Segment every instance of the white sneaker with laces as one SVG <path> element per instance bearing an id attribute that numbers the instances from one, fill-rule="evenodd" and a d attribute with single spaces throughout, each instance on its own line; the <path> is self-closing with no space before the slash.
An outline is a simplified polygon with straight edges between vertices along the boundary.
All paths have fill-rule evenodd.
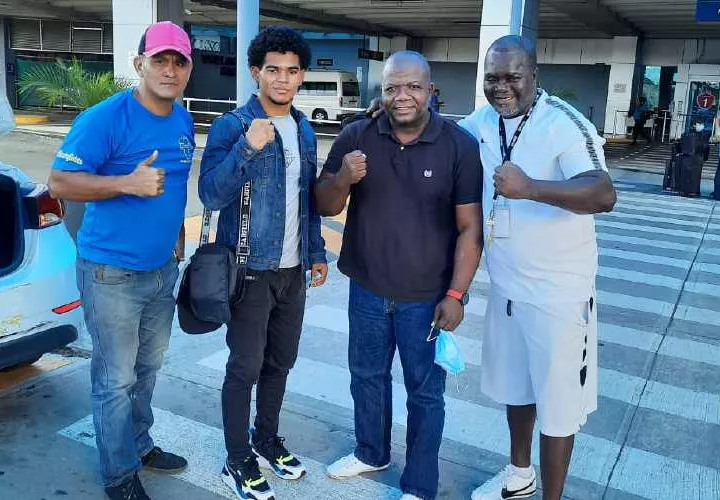
<path id="1" fill-rule="evenodd" d="M 472 492 L 471 500 L 507 500 L 522 499 L 530 497 L 536 493 L 536 476 L 534 468 L 530 467 L 532 473 L 530 477 L 524 477 L 517 473 L 516 469 L 513 465 L 508 465 L 495 476 Z"/>
<path id="2" fill-rule="evenodd" d="M 389 463 L 383 466 L 375 467 L 367 464 L 359 460 L 353 453 L 337 460 L 329 466 L 326 471 L 328 476 L 335 479 L 345 479 L 357 476 L 362 473 L 378 471 L 386 469 L 389 467 Z"/>

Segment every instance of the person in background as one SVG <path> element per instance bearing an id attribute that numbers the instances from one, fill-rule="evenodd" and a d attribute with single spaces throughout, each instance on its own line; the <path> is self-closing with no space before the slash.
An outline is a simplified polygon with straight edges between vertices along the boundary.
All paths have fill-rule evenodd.
<path id="1" fill-rule="evenodd" d="M 441 105 L 443 104 L 440 100 L 440 90 L 436 88 L 435 87 L 431 95 L 430 108 L 437 113 L 440 113 Z"/>
<path id="2" fill-rule="evenodd" d="M 641 96 L 638 101 L 638 104 L 633 114 L 633 118 L 635 122 L 632 135 L 633 140 L 632 145 L 636 145 L 638 137 L 642 136 L 644 140 L 649 144 L 652 140 L 645 126 L 650 114 L 650 110 L 645 97 Z"/>
<path id="3" fill-rule="evenodd" d="M 181 472 L 187 465 L 187 460 L 157 447 L 148 433 L 154 421 L 151 402 L 157 374 L 168 346 L 175 308 L 173 292 L 178 276 L 178 261 L 184 257 L 183 225 L 187 194 L 187 184 L 195 147 L 193 121 L 189 113 L 174 101 L 184 93 L 192 68 L 190 39 L 183 29 L 168 21 L 151 25 L 142 36 L 134 66 L 141 79 L 137 87 L 117 94 L 88 109 L 78 116 L 55 158 L 49 181 L 50 192 L 57 198 L 86 203 L 86 210 L 77 238 L 77 277 L 87 328 L 93 343 L 91 370 L 93 418 L 105 492 L 111 500 L 149 500 L 137 475 L 141 468 L 168 473 Z"/>

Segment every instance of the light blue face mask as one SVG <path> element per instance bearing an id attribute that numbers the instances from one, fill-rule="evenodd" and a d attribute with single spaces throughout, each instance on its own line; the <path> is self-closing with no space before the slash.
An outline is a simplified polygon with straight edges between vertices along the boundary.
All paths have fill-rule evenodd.
<path id="1" fill-rule="evenodd" d="M 464 371 L 465 365 L 459 346 L 456 339 L 452 333 L 441 330 L 435 338 L 435 363 L 440 366 L 452 375 L 458 375 Z M 432 333 L 428 341 L 432 340 Z"/>

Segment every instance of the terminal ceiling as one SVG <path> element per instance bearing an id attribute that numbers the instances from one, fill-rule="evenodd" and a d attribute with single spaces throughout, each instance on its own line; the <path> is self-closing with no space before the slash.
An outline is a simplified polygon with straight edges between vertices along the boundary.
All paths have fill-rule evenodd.
<path id="1" fill-rule="evenodd" d="M 403 34 L 418 38 L 433 37 L 478 37 L 482 4 L 480 0 L 260 0 L 261 24 L 282 23 L 302 28 L 332 31 L 345 31 L 384 35 Z M 540 0 L 539 36 L 543 38 L 599 38 L 617 35 L 637 35 L 652 38 L 720 38 L 720 23 L 699 24 L 695 20 L 695 0 Z M 111 19 L 112 0 L 0 0 L 0 15 L 11 17 L 38 17 L 93 21 Z M 187 23 L 235 25 L 236 0 L 183 0 Z"/>

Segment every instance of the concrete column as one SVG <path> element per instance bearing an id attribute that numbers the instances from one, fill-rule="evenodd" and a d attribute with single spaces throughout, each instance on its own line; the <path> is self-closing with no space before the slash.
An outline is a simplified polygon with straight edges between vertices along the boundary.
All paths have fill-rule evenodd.
<path id="1" fill-rule="evenodd" d="M 688 99 L 689 99 L 690 75 L 690 64 L 679 64 L 674 93 L 674 100 L 670 110 L 672 115 L 670 139 L 679 139 L 685 131 L 685 128 L 689 106 Z"/>
<path id="2" fill-rule="evenodd" d="M 247 51 L 252 40 L 256 36 L 259 31 L 260 14 L 259 5 L 259 0 L 237 0 L 237 80 L 236 85 L 237 105 L 240 106 L 244 104 L 257 89 L 257 85 L 252 76 L 251 71 L 247 63 Z"/>
<path id="3" fill-rule="evenodd" d="M 477 108 L 488 103 L 483 93 L 484 63 L 487 51 L 492 43 L 500 37 L 508 35 L 520 35 L 535 40 L 537 39 L 537 26 L 539 14 L 539 0 L 493 0 L 493 1 L 483 1 L 479 47 L 478 68 L 476 86 L 476 94 L 475 103 Z"/>
<path id="4" fill-rule="evenodd" d="M 391 38 L 373 36 L 368 39 L 368 50 L 384 52 L 386 60 L 393 53 L 408 49 L 407 48 L 408 37 L 400 36 Z M 382 91 L 381 87 L 382 83 L 382 73 L 384 66 L 384 61 L 369 60 L 368 62 L 367 89 L 365 100 L 365 104 L 369 104 L 372 99 L 381 95 Z"/>
<path id="5" fill-rule="evenodd" d="M 184 13 L 182 0 L 112 0 L 113 18 L 113 33 L 114 69 L 115 77 L 136 82 L 140 81 L 133 67 L 133 60 L 137 53 L 139 41 L 147 27 L 157 21 L 169 20 L 181 26 L 183 25 Z"/>
<path id="6" fill-rule="evenodd" d="M 633 90 L 633 85 L 636 69 L 638 42 L 638 37 L 613 37 L 613 48 L 610 62 L 611 68 L 610 73 L 606 108 L 604 134 L 624 134 L 625 128 L 625 117 L 632 106 Z"/>
<path id="7" fill-rule="evenodd" d="M 5 27 L 5 19 L 0 16 L 0 95 L 7 95 L 7 72 L 6 51 L 5 36 L 6 38 Z M 11 103 L 14 101 L 10 101 Z"/>

